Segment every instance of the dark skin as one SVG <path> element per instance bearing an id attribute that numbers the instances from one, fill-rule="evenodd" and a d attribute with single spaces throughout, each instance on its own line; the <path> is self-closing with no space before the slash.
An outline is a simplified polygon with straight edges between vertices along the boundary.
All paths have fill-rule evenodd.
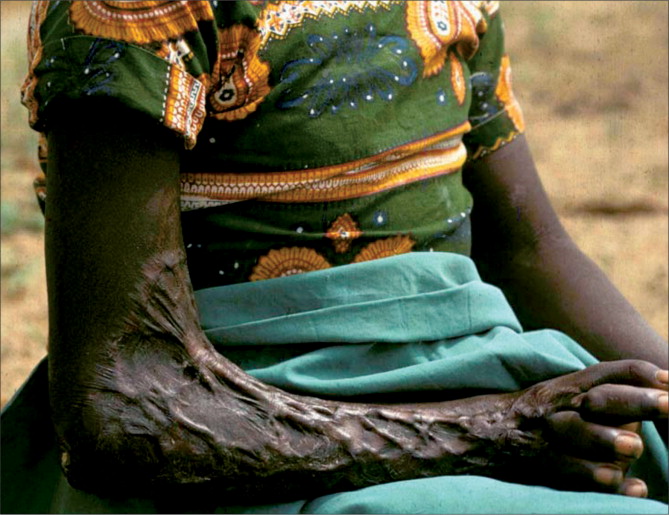
<path id="1" fill-rule="evenodd" d="M 350 403 L 295 395 L 261 383 L 218 354 L 200 330 L 186 266 L 179 219 L 179 142 L 142 117 L 115 107 L 103 115 L 111 122 L 101 128 L 86 116 L 87 109 L 70 110 L 67 115 L 54 112 L 49 137 L 49 200 L 47 204 L 46 247 L 50 329 L 50 396 L 65 472 L 73 486 L 92 491 L 149 492 L 153 489 L 199 488 L 227 501 L 234 497 L 266 502 L 298 498 L 396 480 L 447 474 L 476 474 L 553 487 L 646 495 L 644 482 L 622 477 L 627 467 L 643 451 L 640 437 L 622 424 L 667 418 L 667 372 L 657 365 L 666 361 L 666 348 L 658 344 L 644 358 L 604 363 L 515 392 L 439 402 L 404 404 Z M 512 180 L 539 184 L 533 167 L 523 160 L 527 151 L 522 139 L 472 167 L 470 185 L 477 200 L 475 229 L 492 215 L 505 228 L 511 248 L 475 245 L 475 256 L 490 279 L 485 256 L 494 250 L 507 257 L 500 281 L 525 320 L 529 309 L 513 295 L 512 278 L 526 266 L 556 288 L 548 306 L 557 318 L 542 322 L 594 335 L 585 343 L 595 349 L 608 335 L 591 325 L 595 312 L 574 321 L 562 303 L 576 296 L 574 281 L 551 282 L 551 274 L 562 275 L 549 263 L 533 264 L 525 242 L 530 234 L 547 243 L 532 243 L 537 259 L 546 257 L 553 245 L 565 242 L 540 229 L 553 210 L 536 208 L 533 194 L 504 200 L 505 191 L 513 189 L 507 169 L 520 166 Z M 618 347 L 618 341 L 649 341 L 651 330 L 641 323 L 613 341 L 615 357 L 640 357 L 634 348 Z M 478 198 L 476 176 L 489 173 L 502 196 L 494 209 L 484 207 L 496 196 Z M 517 212 L 528 214 L 508 227 L 499 212 Z M 595 284 L 604 298 L 611 294 L 612 286 L 604 279 Z M 581 266 L 582 255 L 575 253 L 573 266 Z M 96 118 L 106 108 L 95 105 Z M 625 303 L 624 314 L 634 310 Z"/>
<path id="2" fill-rule="evenodd" d="M 581 251 L 564 229 L 543 187 L 524 136 L 520 136 L 509 145 L 500 149 L 491 156 L 468 164 L 463 174 L 463 181 L 474 197 L 476 206 L 472 213 L 473 246 L 471 256 L 484 280 L 500 287 L 508 298 L 525 330 L 555 328 L 571 336 L 600 360 L 607 361 L 633 358 L 646 360 L 664 369 L 669 361 L 667 342 L 653 329 L 615 287 L 597 265 Z M 667 442 L 667 420 L 656 420 L 656 425 L 662 438 Z"/>
<path id="3" fill-rule="evenodd" d="M 508 297 L 525 329 L 556 328 L 570 335 L 600 360 L 645 359 L 665 369 L 669 359 L 667 342 L 645 322 L 643 318 L 618 291 L 595 263 L 582 253 L 562 226 L 542 186 L 524 135 L 487 157 L 470 164 L 463 173 L 464 183 L 475 199 L 475 208 L 472 213 L 473 248 L 472 255 L 484 280 L 500 286 Z"/>

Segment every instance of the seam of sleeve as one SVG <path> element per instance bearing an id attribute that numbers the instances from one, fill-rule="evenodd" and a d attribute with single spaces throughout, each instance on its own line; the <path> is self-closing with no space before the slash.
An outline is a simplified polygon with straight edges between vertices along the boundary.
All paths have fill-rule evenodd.
<path id="1" fill-rule="evenodd" d="M 470 162 L 475 161 L 481 158 L 489 155 L 495 152 L 504 146 L 512 142 L 525 131 L 513 130 L 504 137 L 498 137 L 493 145 L 489 147 L 479 144 L 475 152 L 470 156 L 468 156 L 467 161 Z"/>
<path id="2" fill-rule="evenodd" d="M 61 70 L 74 69 L 77 65 L 81 65 L 89 59 L 94 60 L 93 47 L 98 42 L 108 42 L 116 44 L 130 54 L 134 54 L 136 58 L 126 57 L 126 61 L 113 61 L 109 59 L 105 62 L 97 65 L 99 69 L 105 69 L 109 74 L 116 67 L 120 68 L 131 63 L 134 65 L 147 63 L 147 73 L 155 74 L 151 81 L 144 81 L 148 102 L 144 105 L 125 88 L 119 88 L 119 94 L 112 94 L 109 98 L 126 99 L 131 108 L 146 112 L 154 119 L 184 138 L 186 148 L 190 150 L 195 144 L 206 115 L 206 103 L 207 85 L 181 67 L 137 45 L 116 40 L 84 35 L 73 35 L 45 43 L 43 56 L 49 56 L 49 49 L 58 48 L 66 61 Z M 84 45 L 90 43 L 89 55 L 84 62 L 77 59 L 69 60 L 68 55 L 73 45 Z M 48 59 L 43 58 L 37 66 L 37 87 L 50 72 L 48 68 Z M 73 98 L 84 97 L 81 93 L 65 92 L 72 94 Z M 138 80 L 138 74 L 133 73 L 128 75 Z M 39 130 L 39 118 L 34 125 Z M 55 92 L 53 98 L 57 97 L 62 92 Z M 112 83 L 117 80 L 112 78 L 106 84 Z M 48 100 L 41 105 L 44 110 Z M 101 96 L 101 92 L 90 96 Z"/>
<path id="3" fill-rule="evenodd" d="M 471 133 L 480 128 L 495 120 L 500 116 L 506 113 L 508 109 L 508 105 L 505 105 L 503 109 L 499 111 L 492 116 L 488 118 L 484 121 L 475 126 L 474 126 L 470 129 L 470 133 Z"/>

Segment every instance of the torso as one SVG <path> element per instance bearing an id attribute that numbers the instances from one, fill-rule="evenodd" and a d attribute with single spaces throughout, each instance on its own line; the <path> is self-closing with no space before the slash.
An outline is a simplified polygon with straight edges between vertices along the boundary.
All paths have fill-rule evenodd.
<path id="1" fill-rule="evenodd" d="M 467 154 L 461 137 L 469 129 L 468 114 L 471 101 L 468 71 L 463 59 L 453 50 L 427 78 L 420 46 L 429 35 L 420 26 L 419 16 L 433 14 L 420 2 L 304 2 L 297 4 L 270 4 L 258 8 L 259 33 L 238 25 L 222 31 L 220 53 L 231 57 L 222 60 L 216 78 L 222 85 L 209 94 L 209 104 L 216 113 L 206 121 L 193 152 L 187 156 L 182 177 L 185 239 L 195 287 L 267 278 L 392 255 L 413 250 L 442 250 L 468 254 L 470 241 L 468 218 L 472 202 L 459 176 Z M 460 6 L 458 22 L 472 23 Z M 477 33 L 462 30 L 461 42 Z"/>
<path id="2" fill-rule="evenodd" d="M 24 101 L 30 109 L 33 128 L 44 130 L 40 112 L 56 96 L 110 96 L 143 111 L 184 138 L 190 150 L 183 153 L 181 181 L 184 236 L 194 288 L 270 278 L 384 257 L 411 251 L 443 251 L 469 254 L 470 245 L 469 217 L 473 200 L 462 184 L 461 170 L 466 159 L 497 148 L 522 131 L 522 117 L 510 91 L 500 20 L 494 21 L 498 2 L 364 1 L 308 1 L 151 3 L 94 1 L 39 5 L 34 13 L 30 49 L 35 59 L 24 89 Z M 137 66 L 144 66 L 144 78 L 136 76 Z M 484 33 L 489 43 L 485 50 L 481 44 Z"/>

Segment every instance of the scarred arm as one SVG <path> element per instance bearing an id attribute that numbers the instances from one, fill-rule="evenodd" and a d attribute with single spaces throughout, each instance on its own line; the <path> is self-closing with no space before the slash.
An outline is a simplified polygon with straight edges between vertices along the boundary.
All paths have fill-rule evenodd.
<path id="1" fill-rule="evenodd" d="M 179 221 L 179 145 L 141 116 L 91 103 L 88 110 L 55 112 L 49 139 L 50 150 L 46 242 L 50 328 L 49 356 L 51 404 L 66 473 L 72 485 L 92 491 L 145 489 L 196 484 L 214 488 L 215 493 L 275 500 L 359 487 L 388 481 L 444 474 L 474 473 L 557 486 L 639 494 L 639 482 L 623 482 L 622 469 L 641 452 L 641 440 L 631 432 L 595 422 L 614 411 L 626 421 L 666 416 L 666 374 L 651 364 L 637 361 L 601 365 L 511 394 L 484 396 L 443 403 L 403 405 L 379 405 L 336 402 L 289 394 L 259 382 L 217 353 L 200 330 L 185 260 Z M 93 126 L 88 111 L 107 121 L 104 127 Z M 589 437 L 574 441 L 564 436 L 575 430 Z M 615 396 L 605 394 L 610 382 L 620 389 Z M 628 445 L 621 445 L 618 436 L 629 436 Z"/>

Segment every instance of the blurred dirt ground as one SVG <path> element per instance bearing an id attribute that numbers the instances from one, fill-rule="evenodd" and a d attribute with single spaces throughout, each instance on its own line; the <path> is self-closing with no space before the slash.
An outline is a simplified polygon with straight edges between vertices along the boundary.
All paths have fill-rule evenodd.
<path id="1" fill-rule="evenodd" d="M 507 26 L 507 46 L 513 62 L 515 92 L 524 107 L 529 139 L 546 188 L 571 235 L 666 339 L 667 335 L 667 261 L 668 241 L 667 190 L 668 186 L 667 107 L 667 2 L 513 2 L 503 2 L 502 10 Z M 26 111 L 19 103 L 19 87 L 26 69 L 24 41 L 30 2 L 0 1 L 1 38 L 1 169 L 2 248 L 1 289 L 1 404 L 6 402 L 46 350 L 47 335 L 45 281 L 42 241 L 43 223 L 30 184 L 37 171 L 34 134 L 28 129 Z"/>

